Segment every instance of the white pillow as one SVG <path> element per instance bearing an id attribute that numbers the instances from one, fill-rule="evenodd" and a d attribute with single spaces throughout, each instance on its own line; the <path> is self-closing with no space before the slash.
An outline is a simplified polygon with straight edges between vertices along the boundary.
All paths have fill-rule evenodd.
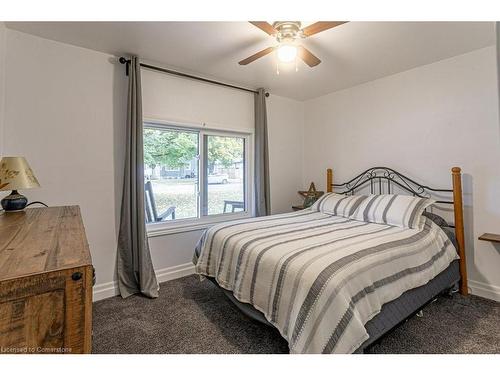
<path id="1" fill-rule="evenodd" d="M 418 228 L 421 216 L 425 208 L 436 202 L 434 200 L 426 198 L 415 197 L 407 195 L 400 195 L 384 194 L 382 195 L 371 195 L 364 200 L 350 217 L 355 220 L 396 226 L 413 229 Z"/>
<path id="2" fill-rule="evenodd" d="M 368 196 L 360 196 L 354 195 L 352 196 L 334 193 L 328 193 L 324 195 L 310 207 L 314 211 L 318 211 L 329 214 L 339 216 L 348 217 L 354 213 L 356 209 Z"/>

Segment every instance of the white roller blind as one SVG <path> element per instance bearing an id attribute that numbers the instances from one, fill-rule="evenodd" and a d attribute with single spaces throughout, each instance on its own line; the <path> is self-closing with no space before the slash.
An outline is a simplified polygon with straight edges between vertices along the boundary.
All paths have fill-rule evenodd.
<path id="1" fill-rule="evenodd" d="M 199 125 L 205 123 L 207 127 L 216 129 L 249 132 L 253 132 L 254 126 L 254 98 L 252 93 L 201 82 L 152 71 L 142 68 L 143 117 L 147 120 L 153 120 Z"/>

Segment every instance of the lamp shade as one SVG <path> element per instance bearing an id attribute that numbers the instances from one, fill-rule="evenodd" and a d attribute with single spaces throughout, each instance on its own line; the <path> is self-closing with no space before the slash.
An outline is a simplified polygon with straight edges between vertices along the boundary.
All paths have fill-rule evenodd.
<path id="1" fill-rule="evenodd" d="M 0 191 L 35 188 L 40 186 L 38 181 L 28 163 L 24 157 L 3 157 L 0 162 Z"/>

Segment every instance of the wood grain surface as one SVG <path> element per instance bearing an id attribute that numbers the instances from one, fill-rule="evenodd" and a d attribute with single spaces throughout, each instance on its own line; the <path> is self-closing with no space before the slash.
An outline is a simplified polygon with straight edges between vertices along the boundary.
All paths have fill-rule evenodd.
<path id="1" fill-rule="evenodd" d="M 75 205 L 66 207 L 35 208 L 15 213 L 5 213 L 0 215 L 0 353 L 91 353 L 92 316 L 92 287 L 93 271 L 90 253 L 79 208 Z"/>

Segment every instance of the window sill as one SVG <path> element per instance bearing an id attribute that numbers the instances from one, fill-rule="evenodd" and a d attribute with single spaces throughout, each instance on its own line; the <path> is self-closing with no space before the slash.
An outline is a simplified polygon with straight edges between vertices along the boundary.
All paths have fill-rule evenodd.
<path id="1" fill-rule="evenodd" d="M 252 217 L 249 213 L 245 213 L 232 213 L 221 215 L 215 215 L 210 218 L 191 220 L 187 219 L 176 222 L 167 222 L 151 224 L 146 225 L 147 237 L 149 238 L 193 231 L 204 230 L 216 224 L 230 221 L 243 219 Z"/>

